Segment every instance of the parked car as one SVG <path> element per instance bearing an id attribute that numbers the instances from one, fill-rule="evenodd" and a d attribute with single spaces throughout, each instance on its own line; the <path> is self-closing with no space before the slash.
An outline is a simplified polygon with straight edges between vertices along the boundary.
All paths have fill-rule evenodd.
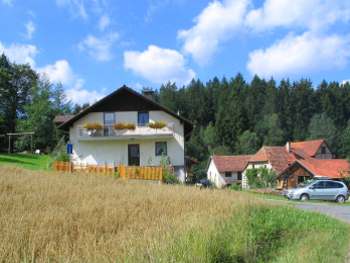
<path id="1" fill-rule="evenodd" d="M 340 203 L 344 203 L 349 197 L 349 191 L 347 187 L 343 182 L 328 180 L 313 180 L 300 185 L 296 188 L 288 190 L 284 193 L 287 198 L 291 200 L 298 200 L 305 201 L 310 199 L 317 200 L 330 200 L 335 201 Z"/>
<path id="2" fill-rule="evenodd" d="M 198 181 L 195 185 L 198 187 L 203 188 L 207 188 L 211 186 L 211 182 L 207 179 L 202 179 Z"/>

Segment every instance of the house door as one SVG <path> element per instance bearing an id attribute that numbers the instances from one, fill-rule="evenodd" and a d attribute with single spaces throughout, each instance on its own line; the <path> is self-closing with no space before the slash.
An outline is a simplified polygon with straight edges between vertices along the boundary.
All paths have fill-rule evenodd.
<path id="1" fill-rule="evenodd" d="M 139 166 L 140 164 L 140 153 L 139 144 L 129 144 L 128 147 L 128 165 L 131 166 Z"/>

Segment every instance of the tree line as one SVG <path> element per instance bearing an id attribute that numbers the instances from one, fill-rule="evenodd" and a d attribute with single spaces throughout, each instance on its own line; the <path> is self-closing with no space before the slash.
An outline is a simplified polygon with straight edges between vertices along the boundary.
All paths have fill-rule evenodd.
<path id="1" fill-rule="evenodd" d="M 203 176 L 209 156 L 215 154 L 253 154 L 263 145 L 284 145 L 286 141 L 295 141 L 309 139 L 325 138 L 337 157 L 345 158 L 350 156 L 350 83 L 342 84 L 323 81 L 315 88 L 309 79 L 301 79 L 293 82 L 287 79 L 282 80 L 278 83 L 272 79 L 266 80 L 256 76 L 248 83 L 240 73 L 232 78 L 214 78 L 205 83 L 199 80 L 193 80 L 187 86 L 178 87 L 173 83 L 164 84 L 154 93 L 154 99 L 163 105 L 187 118 L 195 125 L 186 145 L 186 155 L 196 159 L 198 163 L 194 168 L 195 175 Z M 74 105 L 66 100 L 63 85 L 51 83 L 36 72 L 28 65 L 20 65 L 10 62 L 4 54 L 0 58 L 0 135 L 11 132 L 34 131 L 34 147 L 48 151 L 53 149 L 62 135 L 53 122 L 55 116 L 61 114 L 73 114 L 78 112 L 89 105 Z M 12 144 L 12 149 L 19 151 L 28 149 L 29 140 L 20 137 Z M 0 137 L 0 148 L 4 151 L 7 147 L 6 137 Z"/>
<path id="2" fill-rule="evenodd" d="M 225 78 L 220 79 L 216 77 L 204 83 L 199 80 L 193 80 L 189 85 L 179 88 L 173 83 L 163 84 L 155 96 L 156 100 L 193 122 L 194 128 L 186 146 L 186 154 L 197 159 L 199 163 L 193 168 L 197 176 L 204 176 L 209 156 L 215 154 L 253 154 L 263 145 L 276 146 L 283 145 L 288 141 L 325 138 L 334 153 L 340 158 L 350 157 L 350 83 L 340 84 L 336 82 L 329 82 L 323 81 L 315 88 L 309 79 L 301 79 L 293 82 L 287 79 L 282 80 L 278 83 L 273 79 L 266 80 L 256 76 L 248 83 L 240 73 L 233 78 L 229 79 Z"/>

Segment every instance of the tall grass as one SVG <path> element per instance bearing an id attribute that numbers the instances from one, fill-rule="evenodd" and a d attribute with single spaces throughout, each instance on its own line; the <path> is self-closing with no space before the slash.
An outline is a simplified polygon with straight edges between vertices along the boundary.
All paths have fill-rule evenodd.
<path id="1" fill-rule="evenodd" d="M 310 214 L 285 207 L 271 206 L 247 194 L 229 191 L 201 190 L 190 187 L 117 180 L 111 177 L 84 175 L 67 175 L 41 172 L 27 171 L 21 169 L 0 167 L 0 262 L 184 262 L 342 262 L 346 253 L 349 237 L 347 225 L 317 214 Z"/>

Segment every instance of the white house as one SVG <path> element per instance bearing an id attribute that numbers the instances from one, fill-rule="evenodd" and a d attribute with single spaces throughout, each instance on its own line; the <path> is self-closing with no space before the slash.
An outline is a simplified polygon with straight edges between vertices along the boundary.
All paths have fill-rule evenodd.
<path id="1" fill-rule="evenodd" d="M 251 155 L 229 156 L 223 156 L 213 155 L 210 159 L 207 171 L 207 179 L 218 188 L 222 188 L 226 186 L 230 185 L 234 183 L 241 184 L 242 178 L 242 173 L 247 165 L 248 162 L 252 156 Z"/>
<path id="2" fill-rule="evenodd" d="M 125 86 L 117 90 L 63 123 L 58 127 L 69 132 L 69 142 L 72 146 L 71 161 L 76 164 L 112 164 L 116 165 L 121 164 L 132 166 L 159 166 L 163 157 L 168 158 L 178 177 L 181 181 L 185 181 L 185 158 L 184 154 L 185 142 L 185 136 L 191 132 L 192 128 L 192 124 L 187 120 L 175 113 L 157 103 L 151 99 Z"/>

